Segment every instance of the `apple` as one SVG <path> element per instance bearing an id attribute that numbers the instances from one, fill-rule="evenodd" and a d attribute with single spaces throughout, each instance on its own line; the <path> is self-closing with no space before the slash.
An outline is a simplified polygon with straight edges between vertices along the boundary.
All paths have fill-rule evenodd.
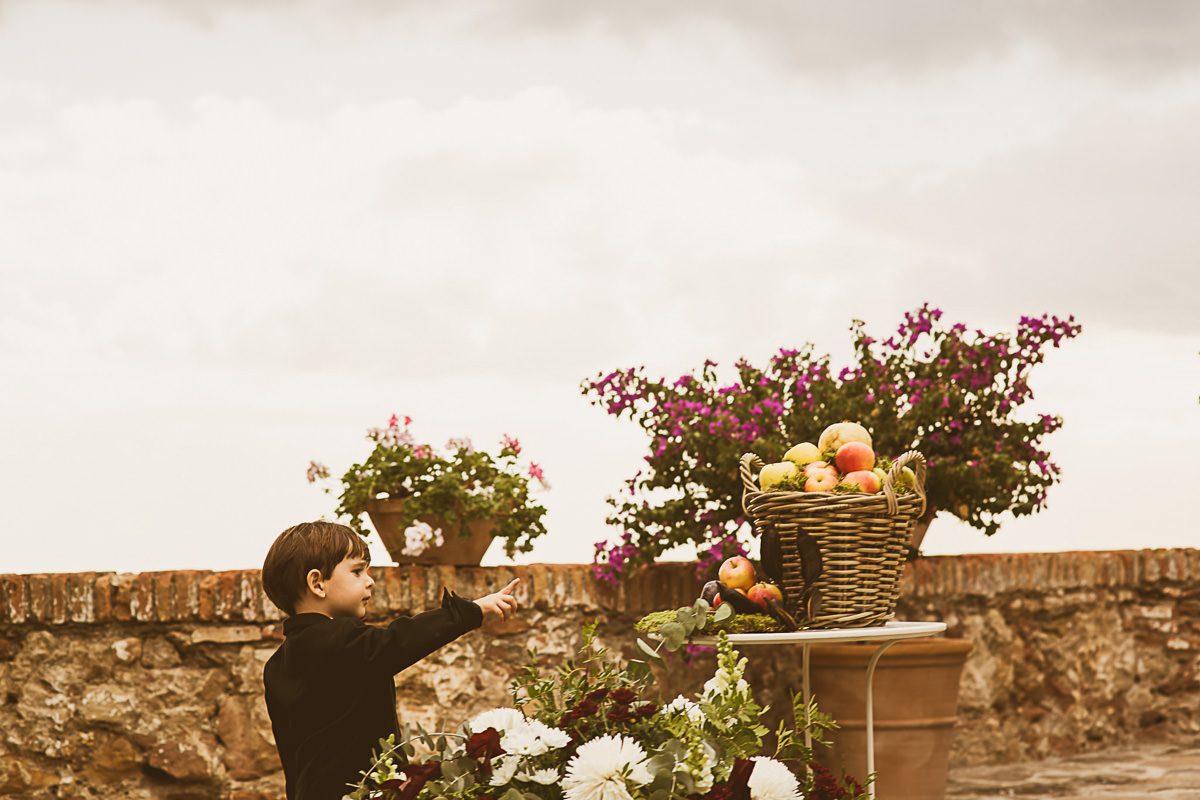
<path id="1" fill-rule="evenodd" d="M 835 471 L 833 467 L 824 461 L 816 461 L 808 464 L 803 468 L 803 474 L 807 477 L 812 477 L 818 474 L 822 474 L 828 471 Z"/>
<path id="2" fill-rule="evenodd" d="M 718 608 L 724 602 L 719 592 L 714 598 L 710 608 L 714 609 Z M 739 588 L 733 590 L 748 597 L 746 590 Z"/>
<path id="3" fill-rule="evenodd" d="M 852 441 L 845 444 L 836 450 L 835 462 L 838 468 L 842 473 L 847 474 L 862 470 L 870 470 L 874 467 L 876 460 L 875 453 L 869 445 L 859 441 Z"/>
<path id="4" fill-rule="evenodd" d="M 881 488 L 885 480 L 887 473 L 881 468 L 875 467 L 872 471 L 877 477 L 879 479 Z"/>
<path id="5" fill-rule="evenodd" d="M 759 474 L 760 485 L 763 491 L 768 491 L 786 481 L 793 481 L 799 479 L 799 469 L 792 461 L 784 461 L 783 462 L 768 464 L 763 467 Z"/>
<path id="6" fill-rule="evenodd" d="M 831 492 L 838 484 L 838 478 L 836 473 L 831 467 L 808 478 L 804 486 L 804 492 Z"/>
<path id="7" fill-rule="evenodd" d="M 848 486 L 857 486 L 863 493 L 872 494 L 879 492 L 882 485 L 877 475 L 873 472 L 869 470 L 859 470 L 847 474 L 842 480 L 841 485 Z"/>
<path id="8" fill-rule="evenodd" d="M 798 467 L 802 468 L 807 464 L 821 460 L 821 453 L 819 449 L 811 443 L 806 442 L 796 445 L 789 449 L 784 456 L 784 460 L 792 462 Z"/>
<path id="9" fill-rule="evenodd" d="M 906 466 L 901 468 L 899 476 L 896 482 L 896 487 L 906 488 L 915 490 L 916 480 L 915 472 Z"/>
<path id="10" fill-rule="evenodd" d="M 747 593 L 747 597 L 765 610 L 769 607 L 768 602 L 768 598 L 782 603 L 783 596 L 779 587 L 770 583 L 760 582 L 753 585 Z"/>
<path id="11" fill-rule="evenodd" d="M 857 423 L 846 421 L 828 426 L 822 433 L 819 439 L 817 447 L 821 453 L 838 450 L 841 446 L 849 442 L 856 441 L 871 446 L 872 442 L 870 434 L 864 427 Z"/>
<path id="12" fill-rule="evenodd" d="M 756 576 L 753 564 L 746 558 L 742 556 L 735 556 L 726 560 L 721 566 L 718 573 L 719 580 L 729 588 L 746 590 L 755 584 Z"/>

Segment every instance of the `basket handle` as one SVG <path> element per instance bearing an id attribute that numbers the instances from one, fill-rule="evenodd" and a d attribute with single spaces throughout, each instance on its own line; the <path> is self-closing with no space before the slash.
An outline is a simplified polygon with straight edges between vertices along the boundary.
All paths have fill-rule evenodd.
<path id="1" fill-rule="evenodd" d="M 902 470 L 906 466 L 913 466 L 916 479 L 914 489 L 920 500 L 920 509 L 918 516 L 924 513 L 927 504 L 925 488 L 925 483 L 927 470 L 925 458 L 921 453 L 915 450 L 911 450 L 904 453 L 893 462 L 883 482 L 883 491 L 887 500 L 889 514 L 894 515 L 898 510 L 898 503 L 894 484 L 898 481 Z"/>
<path id="2" fill-rule="evenodd" d="M 743 486 L 742 505 L 743 511 L 747 519 L 752 519 L 747 507 L 747 500 L 751 495 L 762 493 L 752 475 L 752 471 L 760 471 L 765 465 L 761 458 L 752 453 L 746 453 L 740 458 L 739 470 Z"/>

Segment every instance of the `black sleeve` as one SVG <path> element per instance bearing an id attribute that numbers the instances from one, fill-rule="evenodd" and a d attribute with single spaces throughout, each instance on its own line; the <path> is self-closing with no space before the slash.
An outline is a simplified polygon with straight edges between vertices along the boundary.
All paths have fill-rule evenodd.
<path id="1" fill-rule="evenodd" d="M 394 675 L 482 624 L 483 612 L 479 605 L 443 588 L 441 607 L 412 616 L 400 616 L 384 628 L 368 625 L 356 620 L 345 632 L 342 646 L 350 659 L 365 665 L 368 669 Z"/>

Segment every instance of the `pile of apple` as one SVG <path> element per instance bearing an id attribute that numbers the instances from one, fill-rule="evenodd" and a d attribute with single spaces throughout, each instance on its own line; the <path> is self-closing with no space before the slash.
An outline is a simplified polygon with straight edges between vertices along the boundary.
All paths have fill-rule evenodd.
<path id="1" fill-rule="evenodd" d="M 731 602 L 735 610 L 744 613 L 752 610 L 767 613 L 771 612 L 771 603 L 782 603 L 783 595 L 779 587 L 772 583 L 758 581 L 753 562 L 742 556 L 735 556 L 724 561 L 719 569 L 717 581 L 711 581 L 704 586 L 701 595 L 714 609 L 720 606 L 722 602 Z M 746 601 L 753 603 L 756 608 L 749 606 Z"/>
<path id="2" fill-rule="evenodd" d="M 827 427 L 822 433 L 816 445 L 806 442 L 795 445 L 788 450 L 781 462 L 768 464 L 760 471 L 759 482 L 763 491 L 789 491 L 859 493 L 873 494 L 881 491 L 886 474 L 885 469 L 878 465 L 870 434 L 863 426 L 854 422 L 841 422 Z M 915 485 L 915 474 L 907 467 L 903 467 L 897 485 L 898 490 L 911 490 Z"/>

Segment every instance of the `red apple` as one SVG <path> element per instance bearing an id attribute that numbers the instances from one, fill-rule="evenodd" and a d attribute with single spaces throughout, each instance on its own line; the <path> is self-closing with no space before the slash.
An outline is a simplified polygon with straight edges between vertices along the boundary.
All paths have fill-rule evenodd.
<path id="1" fill-rule="evenodd" d="M 815 461 L 806 465 L 803 469 L 803 474 L 807 477 L 812 477 L 823 472 L 835 470 L 834 468 L 825 461 Z"/>
<path id="2" fill-rule="evenodd" d="M 804 492 L 831 492 L 838 484 L 838 477 L 835 471 L 831 468 L 818 472 L 807 480 L 804 487 Z"/>
<path id="3" fill-rule="evenodd" d="M 836 452 L 835 461 L 838 469 L 844 474 L 865 470 L 871 470 L 874 466 L 876 459 L 875 454 L 870 446 L 860 441 L 853 441 L 842 445 Z"/>
<path id="4" fill-rule="evenodd" d="M 761 582 L 753 585 L 747 593 L 748 598 L 765 610 L 768 609 L 768 598 L 769 598 L 781 603 L 783 598 L 781 590 L 775 584 Z"/>
<path id="5" fill-rule="evenodd" d="M 734 589 L 746 590 L 755 584 L 756 576 L 753 564 L 746 558 L 742 556 L 735 556 L 728 559 L 721 565 L 718 575 L 719 580 L 728 587 Z"/>
<path id="6" fill-rule="evenodd" d="M 881 484 L 879 478 L 873 471 L 867 470 L 861 470 L 848 473 L 842 480 L 842 485 L 853 486 L 857 486 L 863 493 L 873 494 L 879 492 L 881 488 Z"/>
<path id="7" fill-rule="evenodd" d="M 720 606 L 724 602 L 719 592 L 714 598 L 711 606 L 714 610 Z M 744 596 L 748 596 L 746 590 L 737 587 L 736 591 Z"/>

